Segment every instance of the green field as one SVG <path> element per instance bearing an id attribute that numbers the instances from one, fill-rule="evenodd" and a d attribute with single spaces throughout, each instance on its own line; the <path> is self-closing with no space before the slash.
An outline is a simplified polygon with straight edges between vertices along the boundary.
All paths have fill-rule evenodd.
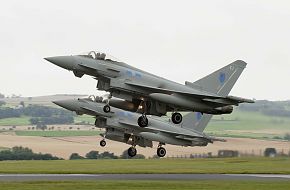
<path id="1" fill-rule="evenodd" d="M 100 132 L 98 131 L 75 131 L 71 130 L 73 131 L 15 131 L 15 134 L 19 136 L 34 136 L 51 137 L 60 137 L 77 136 L 96 136 L 100 134 Z"/>
<path id="2" fill-rule="evenodd" d="M 219 116 L 214 116 L 214 117 L 205 130 L 206 133 L 213 136 L 230 137 L 235 137 L 263 139 L 283 139 L 283 138 L 287 132 L 290 133 L 290 118 L 284 117 L 272 117 L 264 115 L 259 112 L 245 112 L 237 109 L 231 114 Z M 0 126 L 13 126 L 30 125 L 29 117 L 19 117 L 21 118 L 16 118 L 0 119 Z M 75 123 L 79 123 L 94 124 L 94 118 L 86 115 L 74 117 Z M 279 134 L 273 134 L 264 132 L 268 129 L 282 131 L 284 131 Z M 47 134 L 41 135 L 37 135 L 37 132 L 35 132 L 28 136 L 45 136 Z M 64 136 L 61 134 L 56 134 L 56 136 Z M 242 130 L 248 131 L 243 133 Z M 263 130 L 263 132 L 259 132 L 259 130 Z M 54 136 L 49 134 L 47 136 Z M 89 132 L 88 135 L 92 135 Z M 68 135 L 71 136 L 76 136 L 74 135 Z M 22 132 L 18 134 L 23 134 Z"/>
<path id="3" fill-rule="evenodd" d="M 94 124 L 95 122 L 95 118 L 91 116 L 87 115 L 80 115 L 82 116 L 78 116 L 74 117 L 74 122 L 77 123 L 86 122 L 84 123 Z"/>
<path id="4" fill-rule="evenodd" d="M 16 126 L 31 125 L 30 120 L 31 117 L 25 116 L 20 117 L 10 118 L 0 119 L 0 126 Z M 78 116 L 74 117 L 74 123 L 79 123 L 86 122 L 84 123 L 94 124 L 95 120 L 94 117 L 85 115 L 81 115 L 83 116 Z"/>
<path id="5" fill-rule="evenodd" d="M 290 133 L 290 118 L 284 117 L 274 117 L 266 116 L 258 112 L 245 112 L 236 110 L 231 114 L 229 115 L 215 116 L 208 126 L 205 130 L 205 132 L 211 135 L 214 135 L 228 137 L 242 137 L 264 139 L 274 139 L 278 137 L 283 138 L 287 131 Z M 263 130 L 268 130 L 266 129 L 276 130 L 280 130 L 285 131 L 285 134 L 274 134 L 262 132 L 260 133 L 256 131 Z M 240 132 L 240 130 L 245 130 L 250 132 Z M 251 131 L 256 132 L 251 134 Z"/>
<path id="6" fill-rule="evenodd" d="M 49 161 L 6 161 L 0 162 L 0 173 L 36 173 L 57 174 L 61 173 L 68 174 L 75 174 L 79 173 L 84 174 L 90 174 L 113 173 L 117 174 L 122 173 L 152 173 L 156 174 L 163 173 L 169 173 L 173 174 L 178 173 L 223 173 L 238 174 L 243 173 L 247 174 L 252 173 L 286 174 L 290 174 L 290 158 L 263 158 L 260 157 L 256 158 L 230 158 L 192 159 L 143 159 L 139 160 L 135 159 L 121 160 L 122 159 L 114 160 L 71 160 Z"/>
<path id="7" fill-rule="evenodd" d="M 30 117 L 20 117 L 18 118 L 12 118 L 0 119 L 0 126 L 17 126 L 30 125 Z"/>
<path id="8" fill-rule="evenodd" d="M 230 180 L 226 181 L 208 180 L 181 181 L 160 181 L 144 180 L 140 181 L 136 180 L 125 181 L 117 180 L 106 180 L 104 181 L 49 181 L 17 182 L 0 182 L 0 189 L 11 190 L 19 189 L 26 190 L 39 190 L 43 189 L 48 190 L 56 190 L 79 189 L 86 190 L 97 189 L 104 190 L 108 189 L 129 190 L 139 190 L 152 189 L 156 190 L 179 189 L 186 190 L 197 189 L 218 190 L 231 189 L 240 190 L 244 189 L 251 190 L 284 190 L 289 189 L 290 181 L 266 181 L 258 180 L 260 181 Z"/>

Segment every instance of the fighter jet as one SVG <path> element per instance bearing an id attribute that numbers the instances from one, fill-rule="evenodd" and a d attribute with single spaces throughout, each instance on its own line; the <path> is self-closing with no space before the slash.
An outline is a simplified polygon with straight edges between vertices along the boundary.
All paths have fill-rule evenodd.
<path id="1" fill-rule="evenodd" d="M 157 155 L 163 158 L 166 154 L 166 149 L 162 145 L 169 144 L 181 146 L 205 146 L 216 141 L 225 141 L 223 140 L 210 137 L 203 133 L 206 126 L 211 119 L 212 115 L 191 112 L 184 116 L 183 122 L 180 126 L 176 125 L 169 121 L 157 116 L 148 116 L 150 119 L 147 128 L 139 127 L 135 121 L 139 117 L 139 113 L 129 112 L 114 107 L 108 112 L 103 111 L 104 103 L 101 98 L 85 98 L 83 99 L 56 101 L 54 103 L 64 108 L 75 112 L 79 115 L 86 114 L 96 117 L 95 126 L 100 128 L 104 128 L 105 132 L 100 135 L 104 138 L 100 142 L 100 146 L 105 146 L 106 142 L 105 139 L 108 139 L 128 144 L 132 146 L 128 149 L 128 156 L 134 157 L 137 153 L 136 146 L 145 147 L 153 147 L 153 141 L 159 142 L 157 150 Z"/>
<path id="2" fill-rule="evenodd" d="M 247 64 L 244 61 L 238 60 L 224 67 L 201 79 L 194 82 L 185 82 L 185 85 L 174 82 L 138 69 L 120 61 L 117 61 L 103 53 L 99 53 L 92 51 L 87 54 L 68 56 L 61 56 L 44 58 L 48 61 L 58 66 L 73 72 L 76 77 L 82 77 L 84 74 L 92 76 L 98 81 L 96 89 L 110 92 L 110 97 L 112 96 L 126 100 L 121 106 L 124 107 L 127 102 L 127 107 L 131 107 L 133 112 L 138 109 L 142 109 L 142 115 L 137 119 L 139 127 L 148 127 L 148 121 L 146 115 L 153 115 L 160 116 L 164 115 L 168 112 L 172 112 L 172 122 L 179 125 L 182 121 L 182 115 L 178 112 L 183 111 L 190 111 L 211 114 L 230 114 L 233 110 L 233 105 L 237 106 L 241 103 L 253 103 L 253 100 L 228 95 Z M 105 112 L 110 112 L 110 98 L 109 98 L 106 105 L 103 108 Z M 119 108 L 120 106 L 114 105 Z"/>

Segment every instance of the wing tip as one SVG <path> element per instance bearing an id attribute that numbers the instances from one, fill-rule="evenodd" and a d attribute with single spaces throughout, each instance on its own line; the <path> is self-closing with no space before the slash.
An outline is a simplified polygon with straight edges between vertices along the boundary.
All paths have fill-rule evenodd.
<path id="1" fill-rule="evenodd" d="M 248 65 L 247 64 L 245 61 L 241 60 L 237 60 L 232 63 L 240 67 L 244 68 Z"/>

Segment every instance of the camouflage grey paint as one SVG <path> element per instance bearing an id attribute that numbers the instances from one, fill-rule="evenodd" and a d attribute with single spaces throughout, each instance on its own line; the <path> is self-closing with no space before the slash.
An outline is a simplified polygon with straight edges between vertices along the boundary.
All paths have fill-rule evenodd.
<path id="1" fill-rule="evenodd" d="M 149 122 L 148 127 L 141 128 L 136 124 L 139 114 L 122 110 L 117 108 L 112 107 L 111 112 L 106 114 L 103 110 L 104 104 L 105 103 L 92 101 L 91 99 L 80 99 L 76 100 L 71 100 L 55 101 L 54 103 L 64 108 L 75 112 L 78 114 L 87 114 L 96 117 L 96 126 L 102 128 L 106 128 L 106 138 L 124 143 L 131 144 L 130 137 L 134 137 L 137 145 L 144 147 L 152 147 L 152 141 L 156 141 L 165 144 L 170 144 L 184 146 L 206 146 L 207 144 L 217 140 L 204 134 L 203 131 L 210 119 L 212 115 L 202 115 L 199 113 L 190 113 L 185 116 L 181 125 L 176 125 L 171 122 L 155 116 L 149 116 Z"/>
<path id="2" fill-rule="evenodd" d="M 61 67 L 74 72 L 75 76 L 81 77 L 85 74 L 95 77 L 98 81 L 97 89 L 110 92 L 115 97 L 121 98 L 131 102 L 135 100 L 141 100 L 134 103 L 136 108 L 142 99 L 150 102 L 150 107 L 147 111 L 147 114 L 158 115 L 164 115 L 169 111 L 195 111 L 212 114 L 222 114 L 231 113 L 233 109 L 231 105 L 237 105 L 240 103 L 253 103 L 252 100 L 236 97 L 228 96 L 229 93 L 244 69 L 247 65 L 244 61 L 238 60 L 195 82 L 185 82 L 185 85 L 180 84 L 163 78 L 141 70 L 124 63 L 102 58 L 103 59 L 96 59 L 90 54 L 86 55 L 50 57 L 45 59 Z"/>

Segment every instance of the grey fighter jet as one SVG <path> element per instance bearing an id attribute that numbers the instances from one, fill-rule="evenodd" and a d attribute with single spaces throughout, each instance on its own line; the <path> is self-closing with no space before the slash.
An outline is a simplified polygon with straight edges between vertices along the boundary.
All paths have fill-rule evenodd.
<path id="1" fill-rule="evenodd" d="M 161 116 L 169 112 L 173 113 L 171 118 L 173 123 L 178 124 L 182 123 L 182 116 L 178 111 L 192 111 L 210 114 L 230 114 L 233 110 L 233 105 L 237 106 L 241 103 L 253 103 L 252 100 L 231 96 L 227 96 L 244 69 L 247 65 L 244 61 L 238 60 L 224 67 L 201 79 L 194 82 L 185 82 L 185 85 L 174 82 L 133 67 L 125 63 L 110 58 L 103 53 L 99 53 L 92 51 L 87 54 L 71 56 L 63 56 L 44 58 L 48 61 L 58 66 L 73 72 L 75 76 L 82 77 L 84 74 L 92 76 L 98 80 L 97 89 L 107 91 L 112 96 L 126 100 L 122 105 L 116 107 L 123 109 L 122 107 L 132 107 L 131 111 L 142 110 L 142 114 L 138 119 L 138 123 L 140 127 L 145 127 L 149 124 L 146 115 L 152 115 Z M 104 112 L 110 112 L 110 102 L 109 99 L 104 107 Z"/>
<path id="2" fill-rule="evenodd" d="M 212 115 L 191 112 L 184 116 L 182 124 L 178 126 L 169 121 L 157 116 L 148 116 L 150 119 L 147 127 L 139 127 L 135 121 L 139 116 L 139 114 L 122 110 L 114 107 L 108 112 L 103 111 L 104 103 L 101 98 L 86 98 L 84 99 L 67 100 L 59 101 L 55 101 L 54 103 L 64 108 L 75 112 L 80 115 L 87 114 L 96 117 L 95 126 L 100 128 L 104 128 L 107 130 L 101 135 L 104 139 L 100 141 L 100 146 L 105 146 L 106 142 L 105 139 L 108 139 L 132 145 L 128 150 L 128 155 L 132 157 L 137 154 L 136 145 L 143 147 L 153 147 L 153 141 L 159 142 L 157 150 L 157 155 L 160 157 L 165 157 L 166 151 L 163 145 L 168 144 L 183 146 L 205 146 L 216 141 L 225 141 L 223 140 L 210 137 L 203 133 L 206 126 L 211 119 Z"/>

